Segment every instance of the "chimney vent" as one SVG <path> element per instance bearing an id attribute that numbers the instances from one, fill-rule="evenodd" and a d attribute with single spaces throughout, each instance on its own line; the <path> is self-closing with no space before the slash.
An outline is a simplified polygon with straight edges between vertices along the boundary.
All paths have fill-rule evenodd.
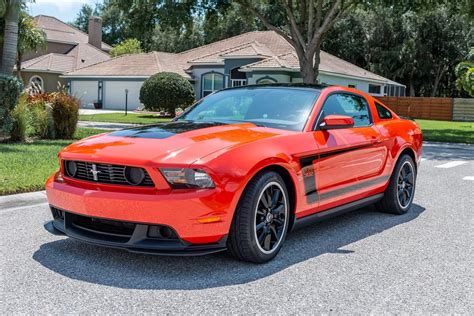
<path id="1" fill-rule="evenodd" d="M 88 43 L 100 49 L 102 49 L 102 19 L 99 17 L 95 16 L 91 16 L 89 19 L 88 28 Z"/>

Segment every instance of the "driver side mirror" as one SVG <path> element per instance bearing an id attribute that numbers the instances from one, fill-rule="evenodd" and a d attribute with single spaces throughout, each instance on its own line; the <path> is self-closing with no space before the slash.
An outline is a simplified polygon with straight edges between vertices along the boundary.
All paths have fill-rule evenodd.
<path id="1" fill-rule="evenodd" d="M 341 115 L 327 115 L 319 125 L 319 128 L 322 130 L 339 129 L 350 128 L 354 126 L 354 121 L 352 117 Z"/>

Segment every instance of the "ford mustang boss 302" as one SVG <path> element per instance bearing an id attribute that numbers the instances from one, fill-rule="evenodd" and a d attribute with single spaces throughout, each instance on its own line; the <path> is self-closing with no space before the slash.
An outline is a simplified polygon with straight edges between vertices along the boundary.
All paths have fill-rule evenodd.
<path id="1" fill-rule="evenodd" d="M 274 258 L 280 250 L 287 234 L 295 227 L 374 203 L 379 211 L 400 214 L 408 212 L 413 202 L 418 165 L 421 160 L 422 132 L 414 121 L 402 118 L 372 96 L 351 88 L 313 85 L 257 85 L 220 90 L 200 100 L 171 122 L 115 131 L 86 138 L 68 146 L 59 153 L 60 169 L 46 181 L 46 189 L 53 219 L 44 226 L 51 232 L 98 245 L 126 249 L 133 252 L 175 255 L 201 255 L 228 249 L 237 259 L 258 263 L 266 262 Z"/>

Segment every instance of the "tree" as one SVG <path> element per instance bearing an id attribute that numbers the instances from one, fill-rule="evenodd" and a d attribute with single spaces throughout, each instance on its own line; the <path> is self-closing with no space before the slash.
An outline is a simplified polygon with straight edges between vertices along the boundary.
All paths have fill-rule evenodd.
<path id="1" fill-rule="evenodd" d="M 155 51 L 172 52 L 177 53 L 203 45 L 204 43 L 203 35 L 201 31 L 200 24 L 196 23 L 185 27 L 183 31 L 181 28 L 166 27 L 156 26 L 153 35 L 150 49 Z"/>
<path id="2" fill-rule="evenodd" d="M 1 58 L 0 71 L 1 74 L 12 74 L 14 65 L 15 65 L 17 55 L 18 39 L 18 23 L 20 11 L 23 4 L 21 0 L 0 0 L 0 10 L 3 16 L 4 24 L 4 28 L 3 45 Z"/>
<path id="3" fill-rule="evenodd" d="M 474 44 L 474 30 L 472 20 L 468 18 L 465 11 L 459 2 L 451 3 L 446 3 L 440 0 L 429 5 L 422 3 L 412 6 L 399 2 L 392 6 L 384 4 L 383 0 L 370 6 L 360 6 L 350 14 L 339 19 L 328 33 L 322 46 L 324 50 L 358 65 L 363 68 L 406 85 L 410 96 L 454 96 L 458 94 L 455 87 L 454 67 L 467 52 L 469 47 Z"/>
<path id="4" fill-rule="evenodd" d="M 86 33 L 88 32 L 88 27 L 89 17 L 95 15 L 99 15 L 99 12 L 97 4 L 95 8 L 93 8 L 87 4 L 83 4 L 80 10 L 77 15 L 75 20 L 71 23 L 73 26 Z"/>
<path id="5" fill-rule="evenodd" d="M 131 39 L 127 39 L 119 44 L 114 45 L 111 51 L 110 52 L 111 57 L 115 57 L 126 54 L 133 54 L 142 53 L 141 44 L 138 40 L 134 38 L 129 38 Z"/>
<path id="6" fill-rule="evenodd" d="M 34 51 L 38 50 L 46 45 L 46 35 L 41 29 L 37 28 L 35 24 L 34 19 L 25 12 L 21 12 L 19 19 L 18 41 L 17 56 L 16 62 L 17 70 L 17 74 L 20 78 L 21 70 L 21 66 L 22 58 L 25 52 Z"/>
<path id="7" fill-rule="evenodd" d="M 469 54 L 466 56 L 466 60 L 458 64 L 455 69 L 456 77 L 457 77 L 456 84 L 457 88 L 462 91 L 463 90 L 467 92 L 470 96 L 474 97 L 474 47 L 471 47 Z"/>
<path id="8" fill-rule="evenodd" d="M 195 96 L 193 87 L 189 81 L 176 73 L 166 72 L 162 72 L 152 76 L 145 81 L 140 90 L 140 100 L 144 105 L 146 109 L 154 111 L 159 110 L 165 110 L 174 116 L 176 108 L 181 107 L 186 107 L 194 102 Z"/>
<path id="9" fill-rule="evenodd" d="M 301 0 L 297 1 L 287 0 L 280 0 L 276 2 L 281 9 L 273 12 L 284 12 L 284 28 L 271 23 L 271 17 L 262 10 L 262 6 L 268 6 L 275 1 L 270 0 L 257 2 L 246 0 L 237 0 L 243 9 L 247 9 L 259 19 L 265 27 L 276 32 L 294 47 L 299 60 L 301 75 L 304 83 L 316 83 L 319 72 L 320 56 L 321 45 L 324 37 L 336 21 L 343 13 L 348 11 L 355 5 L 355 1 L 329 0 Z"/>
<path id="10" fill-rule="evenodd" d="M 223 4 L 214 6 L 208 5 L 204 7 L 204 16 L 202 24 L 203 39 L 206 44 L 241 34 L 247 32 L 254 31 L 258 29 L 256 18 L 250 14 L 242 14 L 241 6 L 233 2 L 227 5 Z"/>

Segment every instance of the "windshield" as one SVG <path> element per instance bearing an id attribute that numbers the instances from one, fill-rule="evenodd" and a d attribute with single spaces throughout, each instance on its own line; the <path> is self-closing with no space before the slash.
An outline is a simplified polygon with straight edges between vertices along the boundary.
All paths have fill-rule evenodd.
<path id="1" fill-rule="evenodd" d="M 199 101 L 188 111 L 177 120 L 233 123 L 244 122 L 249 122 L 260 126 L 299 131 L 303 129 L 312 108 L 319 94 L 318 90 L 306 88 L 283 88 L 261 87 L 255 88 L 250 87 L 244 88 L 224 90 L 211 95 Z"/>

